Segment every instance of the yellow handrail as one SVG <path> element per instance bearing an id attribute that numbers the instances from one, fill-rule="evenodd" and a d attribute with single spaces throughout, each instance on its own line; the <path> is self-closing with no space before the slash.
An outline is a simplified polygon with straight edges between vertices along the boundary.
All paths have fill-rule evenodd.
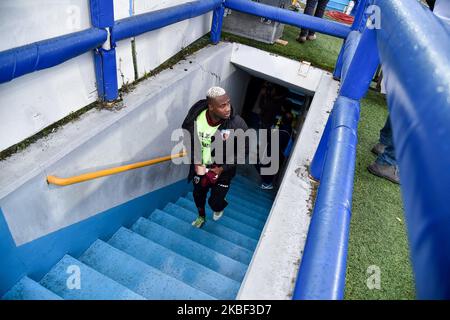
<path id="1" fill-rule="evenodd" d="M 141 162 L 136 163 L 113 168 L 88 173 L 80 175 L 67 178 L 62 178 L 54 176 L 47 176 L 47 182 L 50 184 L 54 184 L 60 186 L 65 186 L 82 182 L 94 179 L 127 171 L 163 162 L 168 161 L 172 159 L 184 157 L 186 154 L 186 152 L 182 152 L 177 154 L 153 159 Z"/>

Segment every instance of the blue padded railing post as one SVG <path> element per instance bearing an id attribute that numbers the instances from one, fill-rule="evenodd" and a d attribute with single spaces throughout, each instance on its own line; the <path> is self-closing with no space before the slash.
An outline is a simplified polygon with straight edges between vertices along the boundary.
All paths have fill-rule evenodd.
<path id="1" fill-rule="evenodd" d="M 330 131 L 332 119 L 332 112 L 328 119 L 318 146 L 315 153 L 314 157 L 311 163 L 309 171 L 314 180 L 318 181 L 321 179 L 324 165 L 326 157 L 328 146 Z"/>
<path id="2" fill-rule="evenodd" d="M 366 28 L 360 36 L 358 31 L 353 31 L 349 37 L 350 38 L 354 32 L 355 36 L 353 41 L 357 44 L 354 55 L 346 58 L 344 57 L 343 69 L 342 70 L 343 82 L 340 91 L 340 95 L 356 100 L 360 100 L 364 97 L 368 90 L 371 82 L 380 62 L 379 57 L 376 38 L 376 30 L 374 29 Z M 346 64 L 345 60 L 352 62 Z M 354 50 L 349 49 L 349 53 Z"/>
<path id="3" fill-rule="evenodd" d="M 336 63 L 335 68 L 333 72 L 333 79 L 336 80 L 340 80 L 341 76 L 343 60 L 344 49 L 345 45 L 345 39 L 344 42 L 339 53 Z"/>
<path id="4" fill-rule="evenodd" d="M 216 8 L 213 12 L 213 16 L 211 29 L 211 33 L 210 37 L 213 44 L 217 44 L 220 41 L 223 21 L 224 13 L 225 8 L 223 4 Z"/>
<path id="5" fill-rule="evenodd" d="M 351 27 L 352 30 L 356 30 L 360 31 L 362 30 L 367 19 L 366 18 L 366 10 L 369 3 L 369 1 L 367 0 L 359 0 L 357 6 L 355 10 L 355 14 L 354 21 Z"/>
<path id="6" fill-rule="evenodd" d="M 302 259 L 294 292 L 293 299 L 297 300 L 324 299 L 343 299 L 344 295 L 346 265 L 353 185 L 357 138 L 357 131 L 359 116 L 359 102 L 345 97 L 339 97 L 335 103 L 331 117 L 329 144 L 322 177 L 315 204 Z"/>
<path id="7" fill-rule="evenodd" d="M 450 36 L 447 26 L 434 15 L 430 10 L 414 0 L 401 1 L 375 1 L 382 11 L 381 27 L 376 33 L 385 82 L 387 102 L 389 108 L 395 144 L 396 157 L 399 167 L 401 186 L 412 264 L 416 285 L 417 299 L 450 299 L 450 208 L 449 204 L 450 184 Z"/>
<path id="8" fill-rule="evenodd" d="M 350 30 L 357 31 L 363 31 L 364 24 L 366 23 L 367 18 L 365 13 L 368 4 L 368 0 L 360 0 L 357 4 L 356 8 L 354 9 L 356 13 L 355 14 L 355 18 L 353 23 Z M 339 54 L 333 74 L 333 78 L 336 80 L 342 79 L 343 81 L 342 75 L 342 71 L 344 60 L 345 51 L 347 50 L 346 48 L 348 45 L 347 41 L 350 40 L 348 36 L 343 44 Z M 354 52 L 350 55 L 353 56 Z"/>
<path id="9" fill-rule="evenodd" d="M 115 101 L 118 97 L 118 89 L 115 44 L 109 35 L 107 40 L 103 46 L 95 50 L 94 60 L 95 64 L 95 71 L 97 83 L 97 87 L 99 99 L 107 101 Z M 114 19 L 113 0 L 90 0 L 91 23 L 96 27 L 105 29 L 110 36 L 114 23 Z"/>

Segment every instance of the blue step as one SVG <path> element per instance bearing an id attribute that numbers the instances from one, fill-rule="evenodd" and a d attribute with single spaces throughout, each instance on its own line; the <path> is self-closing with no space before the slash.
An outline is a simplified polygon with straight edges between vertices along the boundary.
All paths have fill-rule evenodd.
<path id="1" fill-rule="evenodd" d="M 243 202 L 245 207 L 257 212 L 259 214 L 264 218 L 268 215 L 269 210 L 270 211 L 273 202 L 261 202 L 254 198 L 248 198 L 236 192 L 231 192 L 231 191 L 226 195 L 226 199 L 229 204 L 229 205 L 233 205 L 235 201 L 236 202 L 242 201 Z"/>
<path id="2" fill-rule="evenodd" d="M 163 211 L 157 209 L 150 215 L 148 219 L 174 232 L 192 240 L 209 248 L 220 253 L 245 264 L 249 264 L 253 253 L 249 250 L 232 243 L 202 229 L 196 228 L 190 224 L 178 219 Z"/>
<path id="3" fill-rule="evenodd" d="M 108 242 L 112 246 L 157 269 L 199 290 L 219 299 L 234 299 L 239 289 L 242 280 L 244 276 L 243 272 L 233 274 L 235 279 L 233 280 L 223 275 L 205 267 L 166 248 L 147 239 L 140 235 L 125 228 L 120 228 Z"/>
<path id="4" fill-rule="evenodd" d="M 256 195 L 247 193 L 244 193 L 244 191 L 231 188 L 228 192 L 226 198 L 229 199 L 229 197 L 241 199 L 258 206 L 266 210 L 272 207 L 273 201 L 274 200 L 265 199 Z"/>
<path id="5" fill-rule="evenodd" d="M 233 182 L 235 182 L 246 186 L 247 187 L 254 187 L 258 188 L 260 184 L 260 183 L 249 178 L 245 176 L 241 175 L 237 175 L 233 178 Z"/>
<path id="6" fill-rule="evenodd" d="M 247 265 L 219 253 L 165 228 L 145 218 L 141 218 L 132 226 L 131 230 L 154 242 L 171 250 L 214 271 L 235 280 L 236 274 L 241 275 L 246 273 Z"/>
<path id="7" fill-rule="evenodd" d="M 236 244 L 249 250 L 254 251 L 257 245 L 257 241 L 242 234 L 220 224 L 213 220 L 209 220 L 202 228 L 202 229 L 208 232 L 216 235 L 224 239 Z M 168 203 L 164 208 L 164 211 L 171 215 L 188 223 L 190 223 L 195 220 L 198 214 L 177 205 L 172 203 Z"/>
<path id="8" fill-rule="evenodd" d="M 40 282 L 41 285 L 52 291 L 64 299 L 73 300 L 143 300 L 145 298 L 113 280 L 84 264 L 69 255 L 65 255 L 44 277 Z M 70 267 L 78 267 L 80 278 L 80 289 L 73 288 L 69 288 L 67 284 L 68 280 L 72 279 L 76 274 L 72 273 L 68 273 Z"/>
<path id="9" fill-rule="evenodd" d="M 249 209 L 245 206 L 241 205 L 234 200 L 228 201 L 229 205 L 225 208 L 223 217 L 226 216 L 246 224 L 256 229 L 261 230 L 263 229 L 265 221 L 254 217 L 254 211 Z M 187 199 L 194 201 L 193 194 L 191 191 L 186 196 Z"/>
<path id="10" fill-rule="evenodd" d="M 233 181 L 230 186 L 229 194 L 230 193 L 235 193 L 247 195 L 249 197 L 258 199 L 262 199 L 267 202 L 273 202 L 274 199 L 276 194 L 274 190 L 263 190 L 258 186 L 251 186 L 243 184 L 238 181 L 235 182 Z"/>
<path id="11" fill-rule="evenodd" d="M 256 240 L 259 240 L 260 235 L 261 231 L 257 229 L 251 227 L 241 222 L 231 218 L 224 215 L 221 219 L 216 222 L 221 224 L 238 232 Z M 179 198 L 176 203 L 178 205 L 183 207 L 196 213 L 198 211 L 194 202 L 186 198 Z M 212 220 L 212 212 L 208 206 L 206 209 L 207 219 L 208 224 L 208 220 Z"/>
<path id="12" fill-rule="evenodd" d="M 229 205 L 227 207 L 235 209 L 246 210 L 241 213 L 245 213 L 252 217 L 260 220 L 263 222 L 265 222 L 270 211 L 272 205 L 265 205 L 261 203 L 252 202 L 242 197 L 237 196 L 232 194 L 227 194 L 226 198 Z"/>
<path id="13" fill-rule="evenodd" d="M 259 221 L 260 220 L 265 221 L 270 211 L 270 208 L 264 208 L 259 206 L 259 205 L 251 203 L 238 197 L 228 196 L 227 195 L 227 200 L 229 204 L 229 205 L 226 207 L 234 210 L 238 210 L 240 212 L 242 211 L 243 214 L 247 214 L 250 217 L 260 217 Z"/>
<path id="14" fill-rule="evenodd" d="M 242 187 L 248 190 L 257 191 L 255 190 L 261 191 L 261 194 L 270 198 L 275 198 L 276 194 L 276 189 L 268 190 L 263 190 L 260 188 L 261 184 L 261 181 L 256 181 L 249 178 L 245 176 L 239 175 L 237 175 L 233 180 L 233 185 L 237 185 Z"/>
<path id="15" fill-rule="evenodd" d="M 231 184 L 228 194 L 234 195 L 235 196 L 242 197 L 247 200 L 253 203 L 258 203 L 263 204 L 261 205 L 265 207 L 273 205 L 272 204 L 274 199 L 264 194 L 264 190 L 254 190 L 251 188 L 246 188 L 238 184 Z"/>
<path id="16" fill-rule="evenodd" d="M 3 296 L 1 300 L 62 300 L 62 298 L 28 277 L 23 277 L 20 281 Z"/>
<path id="17" fill-rule="evenodd" d="M 251 209 L 239 200 L 232 199 L 230 198 L 228 202 L 230 204 L 226 207 L 225 211 L 229 209 L 239 213 L 244 214 L 253 219 L 257 220 L 259 223 L 259 225 L 264 225 L 270 211 L 268 210 L 264 213 Z"/>
<path id="18" fill-rule="evenodd" d="M 229 190 L 231 191 L 227 194 L 226 198 L 231 197 L 233 198 L 242 200 L 249 204 L 256 207 L 257 210 L 261 210 L 265 213 L 270 210 L 271 206 L 272 208 L 273 201 L 269 200 L 265 200 L 251 195 L 250 196 L 242 192 L 238 192 Z"/>
<path id="19" fill-rule="evenodd" d="M 158 270 L 114 247 L 98 239 L 79 259 L 82 262 L 121 284 L 126 287 L 148 299 L 172 300 L 189 299 L 187 300 L 212 299 L 214 298 Z"/>

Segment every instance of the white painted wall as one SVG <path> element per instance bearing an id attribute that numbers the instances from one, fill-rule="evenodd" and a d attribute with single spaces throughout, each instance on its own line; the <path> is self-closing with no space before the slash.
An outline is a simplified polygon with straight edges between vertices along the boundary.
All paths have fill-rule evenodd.
<path id="1" fill-rule="evenodd" d="M 21 141 L 71 113 L 97 100 L 97 92 L 95 84 L 94 64 L 92 53 L 87 53 L 53 68 L 44 70 L 23 76 L 7 83 L 0 84 L 0 151 Z M 0 6 L 0 51 L 85 29 L 90 27 L 88 0 L 33 0 L 1 0 Z"/>
<path id="2" fill-rule="evenodd" d="M 142 161 L 170 154 L 176 143 L 171 141 L 172 130 L 179 128 L 191 105 L 200 99 L 205 98 L 207 89 L 214 85 L 224 86 L 229 92 L 233 104 L 238 111 L 244 98 L 249 77 L 246 73 L 236 68 L 230 63 L 232 44 L 224 43 L 202 50 L 170 69 L 140 83 L 135 90 L 124 97 L 122 109 L 110 111 L 104 110 L 91 110 L 78 120 L 62 128 L 23 151 L 0 163 L 0 205 L 13 237 L 18 246 L 70 225 L 187 177 L 187 165 L 178 166 L 168 162 L 119 174 L 65 187 L 49 186 L 46 182 L 46 175 L 66 177 L 105 168 Z"/>
<path id="3" fill-rule="evenodd" d="M 95 73 L 92 53 L 87 53 L 55 67 L 26 75 L 0 85 L 0 150 L 3 150 L 29 137 L 55 122 L 95 101 L 97 97 Z M 91 27 L 89 9 L 89 0 L 1 0 L 0 8 L 0 51 L 85 29 Z M 137 60 L 139 77 L 150 71 L 205 34 L 210 30 L 212 13 L 202 16 L 136 37 Z M 160 1 L 146 0 L 114 0 L 115 19 L 119 20 L 130 16 L 131 3 L 135 1 L 135 15 L 189 2 L 189 0 L 166 0 Z M 116 54 L 119 89 L 125 83 L 129 83 L 135 81 L 130 38 L 117 43 Z"/>

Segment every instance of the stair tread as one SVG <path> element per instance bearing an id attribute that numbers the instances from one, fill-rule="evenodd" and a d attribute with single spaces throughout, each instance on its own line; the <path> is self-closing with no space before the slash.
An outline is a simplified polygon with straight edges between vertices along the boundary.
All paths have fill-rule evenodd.
<path id="1" fill-rule="evenodd" d="M 257 241 L 219 223 L 213 220 L 208 220 L 208 222 L 202 228 L 202 229 L 225 239 L 249 250 L 254 251 L 257 245 Z M 191 223 L 199 215 L 183 207 L 177 205 L 173 203 L 169 203 L 164 207 L 164 211 L 186 222 Z"/>
<path id="2" fill-rule="evenodd" d="M 260 185 L 246 185 L 239 181 L 233 181 L 230 187 L 230 192 L 231 190 L 242 191 L 246 193 L 244 194 L 254 195 L 258 197 L 262 198 L 268 201 L 273 201 L 276 195 L 276 193 L 275 189 L 269 190 L 263 190 Z"/>
<path id="3" fill-rule="evenodd" d="M 192 240 L 207 247 L 231 258 L 235 260 L 240 261 L 248 265 L 252 256 L 252 251 L 236 245 L 228 241 L 206 231 L 195 227 L 188 223 L 180 220 L 161 210 L 155 209 L 148 219 L 168 229 Z"/>
<path id="4" fill-rule="evenodd" d="M 262 231 L 257 229 L 249 226 L 241 222 L 231 218 L 232 217 L 223 216 L 220 220 L 216 221 L 220 224 L 222 224 L 253 239 L 258 240 L 261 232 Z M 176 204 L 181 206 L 196 213 L 198 212 L 194 202 L 192 200 L 185 198 L 179 198 L 176 203 Z M 207 206 L 206 211 L 207 219 L 212 221 L 212 211 Z"/>
<path id="5" fill-rule="evenodd" d="M 230 217 L 240 222 L 248 225 L 256 229 L 261 230 L 263 229 L 265 223 L 265 219 L 262 219 L 258 214 L 259 218 L 255 217 L 256 215 L 254 211 L 244 206 L 239 203 L 234 202 L 233 200 L 228 200 L 229 205 L 224 209 L 224 216 Z M 189 192 L 186 196 L 187 199 L 194 201 L 192 192 Z"/>
<path id="6" fill-rule="evenodd" d="M 126 228 L 120 228 L 108 242 L 112 246 L 173 277 L 188 284 L 193 287 L 219 299 L 233 299 L 236 295 L 244 275 L 243 273 L 237 273 L 234 280 L 206 267 L 192 260 L 178 254 Z"/>
<path id="7" fill-rule="evenodd" d="M 245 274 L 247 267 L 247 265 L 219 253 L 213 250 L 163 227 L 145 218 L 140 218 L 131 228 L 131 230 L 154 242 L 163 246 L 185 257 L 205 266 L 206 267 L 233 279 L 234 274 Z"/>
<path id="8" fill-rule="evenodd" d="M 2 298 L 4 300 L 62 300 L 62 298 L 33 280 L 25 276 L 8 291 Z"/>
<path id="9" fill-rule="evenodd" d="M 173 277 L 137 259 L 101 240 L 96 240 L 79 259 L 82 262 L 144 297 L 148 299 L 158 299 L 165 300 L 172 299 L 176 300 L 183 299 L 214 299 L 211 296 Z"/>
<path id="10" fill-rule="evenodd" d="M 269 190 L 263 190 L 258 187 L 258 189 L 254 188 L 255 187 L 250 187 L 243 185 L 238 182 L 236 183 L 231 183 L 229 193 L 235 193 L 238 195 L 242 195 L 242 194 L 250 198 L 256 198 L 256 199 L 264 201 L 266 203 L 272 203 L 274 199 L 274 195 L 270 195 L 268 194 Z"/>
<path id="11" fill-rule="evenodd" d="M 69 255 L 65 255 L 44 277 L 39 283 L 65 299 L 76 300 L 144 300 L 145 298 L 95 270 Z M 80 289 L 70 289 L 67 284 L 75 277 L 78 272 L 74 273 L 69 267 L 79 270 L 80 282 Z"/>
<path id="12" fill-rule="evenodd" d="M 255 201 L 252 201 L 243 197 L 231 194 L 226 196 L 230 205 L 234 205 L 235 208 L 238 205 L 244 208 L 250 212 L 255 212 L 260 215 L 264 217 L 266 217 L 270 211 L 272 205 L 266 205 L 262 203 L 259 203 Z"/>
<path id="13" fill-rule="evenodd" d="M 258 204 L 257 202 L 247 199 L 228 193 L 226 197 L 228 204 L 227 208 L 240 209 L 244 213 L 251 217 L 258 217 L 259 220 L 265 221 L 267 216 L 271 209 L 272 204 L 266 205 L 262 203 Z M 193 193 L 189 192 L 186 197 L 193 201 Z"/>

